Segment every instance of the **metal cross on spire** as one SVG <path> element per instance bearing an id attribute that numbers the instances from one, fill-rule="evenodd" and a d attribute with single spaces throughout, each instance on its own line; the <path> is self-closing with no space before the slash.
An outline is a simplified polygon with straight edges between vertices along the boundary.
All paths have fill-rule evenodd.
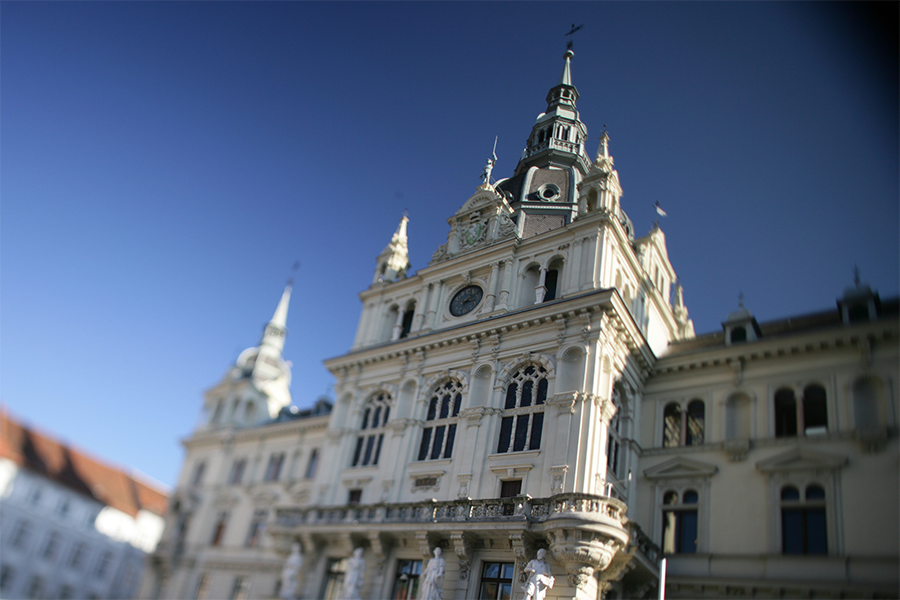
<path id="1" fill-rule="evenodd" d="M 584 24 L 578 25 L 577 26 L 573 23 L 570 30 L 566 35 L 569 39 L 567 43 L 567 50 L 571 50 L 573 46 L 573 39 L 574 33 L 583 28 Z"/>

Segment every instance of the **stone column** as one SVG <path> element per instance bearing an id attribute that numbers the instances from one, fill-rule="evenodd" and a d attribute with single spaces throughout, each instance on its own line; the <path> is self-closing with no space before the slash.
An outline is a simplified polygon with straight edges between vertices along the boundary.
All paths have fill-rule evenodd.
<path id="1" fill-rule="evenodd" d="M 495 306 L 496 290 L 498 283 L 498 275 L 500 263 L 495 262 L 491 264 L 491 273 L 488 288 L 490 289 L 485 301 L 484 307 L 481 312 L 484 313 L 488 313 L 493 311 Z"/>
<path id="2" fill-rule="evenodd" d="M 535 304 L 539 304 L 542 303 L 545 297 L 547 289 L 545 284 L 546 274 L 548 270 L 546 266 L 542 266 L 540 270 L 539 282 L 535 289 Z"/>
<path id="3" fill-rule="evenodd" d="M 392 332 L 391 341 L 395 341 L 399 339 L 402 331 L 402 325 L 403 319 L 405 315 L 406 309 L 398 307 L 398 314 L 397 319 L 393 327 Z"/>
<path id="4" fill-rule="evenodd" d="M 509 302 L 510 289 L 512 282 L 513 263 L 512 259 L 506 259 L 500 262 L 503 264 L 503 281 L 498 301 L 497 310 L 507 311 Z"/>

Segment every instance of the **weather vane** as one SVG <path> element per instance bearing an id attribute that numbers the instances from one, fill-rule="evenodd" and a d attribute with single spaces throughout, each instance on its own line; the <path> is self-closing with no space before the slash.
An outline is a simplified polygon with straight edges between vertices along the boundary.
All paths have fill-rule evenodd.
<path id="1" fill-rule="evenodd" d="M 292 267 L 288 281 L 288 285 L 293 286 L 294 282 L 294 276 L 301 266 L 301 261 L 297 260 Z"/>
<path id="2" fill-rule="evenodd" d="M 569 39 L 567 43 L 567 49 L 572 51 L 573 43 L 573 39 L 574 33 L 583 28 L 584 24 L 578 25 L 577 26 L 573 23 L 570 30 L 566 35 Z"/>

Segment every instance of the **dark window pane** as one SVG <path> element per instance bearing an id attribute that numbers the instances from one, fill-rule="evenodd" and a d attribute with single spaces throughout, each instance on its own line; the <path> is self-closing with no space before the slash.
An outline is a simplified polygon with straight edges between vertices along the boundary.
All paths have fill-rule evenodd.
<path id="1" fill-rule="evenodd" d="M 797 423 L 796 402 L 793 391 L 785 389 L 781 389 L 776 392 L 774 400 L 775 410 L 775 419 L 776 437 L 788 437 L 797 435 Z"/>
<path id="2" fill-rule="evenodd" d="M 490 578 L 494 579 L 498 578 L 500 571 L 500 563 L 485 563 L 483 571 L 483 578 Z"/>
<path id="3" fill-rule="evenodd" d="M 542 435 L 542 426 L 544 414 L 542 412 L 532 413 L 532 424 L 531 437 L 529 445 L 529 449 L 532 450 L 539 449 L 540 447 Z"/>
<path id="4" fill-rule="evenodd" d="M 382 425 L 384 425 L 388 422 L 389 418 L 390 408 L 388 405 L 384 410 L 383 420 L 381 424 Z"/>
<path id="5" fill-rule="evenodd" d="M 698 493 L 692 490 L 689 490 L 683 493 L 683 504 L 696 504 L 698 501 Z"/>
<path id="6" fill-rule="evenodd" d="M 811 508 L 806 510 L 807 554 L 823 555 L 827 553 L 826 517 L 824 508 Z"/>
<path id="7" fill-rule="evenodd" d="M 513 579 L 513 563 L 501 563 L 501 572 L 500 579 Z"/>
<path id="8" fill-rule="evenodd" d="M 532 403 L 532 393 L 534 382 L 531 380 L 526 380 L 523 384 L 522 394 L 519 406 L 530 406 Z"/>
<path id="9" fill-rule="evenodd" d="M 663 503 L 669 505 L 678 503 L 678 494 L 673 491 L 669 491 L 664 494 Z"/>
<path id="10" fill-rule="evenodd" d="M 361 429 L 367 429 L 368 427 L 370 415 L 370 409 L 367 408 L 364 412 L 363 421 L 361 427 Z"/>
<path id="11" fill-rule="evenodd" d="M 542 378 L 538 383 L 538 390 L 536 402 L 537 405 L 544 404 L 546 400 L 547 396 L 548 385 L 547 380 Z"/>
<path id="12" fill-rule="evenodd" d="M 431 420 L 435 419 L 437 408 L 438 396 L 433 396 L 430 402 L 426 420 Z"/>
<path id="13" fill-rule="evenodd" d="M 823 488 L 817 485 L 809 485 L 806 490 L 806 500 L 824 500 L 825 496 L 825 492 Z"/>
<path id="14" fill-rule="evenodd" d="M 513 451 L 521 451 L 525 449 L 527 438 L 527 432 L 529 417 L 529 415 L 519 415 L 516 419 L 515 438 L 514 440 Z"/>
<path id="15" fill-rule="evenodd" d="M 423 431 L 423 435 L 420 447 L 419 453 L 418 460 L 425 460 L 427 456 L 429 444 L 431 438 L 432 430 L 431 428 L 427 428 Z"/>
<path id="16" fill-rule="evenodd" d="M 357 443 L 352 464 L 353 466 L 357 466 L 359 463 L 360 456 L 363 444 L 364 438 L 359 436 Z"/>
<path id="17" fill-rule="evenodd" d="M 375 437 L 370 435 L 367 439 L 366 443 L 364 456 L 362 461 L 362 465 L 369 465 L 370 463 L 372 452 L 374 445 Z"/>
<path id="18" fill-rule="evenodd" d="M 684 553 L 697 553 L 698 521 L 697 510 L 680 511 L 680 517 L 679 548 L 679 552 Z"/>
<path id="19" fill-rule="evenodd" d="M 798 489 L 792 486 L 787 486 L 781 490 L 781 500 L 800 500 L 800 495 Z"/>
<path id="20" fill-rule="evenodd" d="M 788 554 L 803 554 L 803 511 L 800 509 L 782 509 L 782 541 L 783 553 Z"/>
<path id="21" fill-rule="evenodd" d="M 497 452 L 502 453 L 508 452 L 512 429 L 513 417 L 503 417 L 501 424 L 500 438 L 499 440 Z"/>
<path id="22" fill-rule="evenodd" d="M 430 457 L 431 459 L 435 459 L 439 458 L 443 441 L 445 431 L 446 427 L 443 426 L 435 428 L 434 441 L 431 452 Z"/>
<path id="23" fill-rule="evenodd" d="M 443 456 L 445 458 L 450 458 L 452 454 L 453 446 L 455 440 L 456 424 L 452 424 L 448 426 L 447 439 Z"/>
<path id="24" fill-rule="evenodd" d="M 451 416 L 455 417 L 459 414 L 461 406 L 461 394 L 458 393 L 454 400 L 453 410 Z"/>
<path id="25" fill-rule="evenodd" d="M 521 480 L 509 480 L 501 482 L 500 498 L 511 498 L 520 495 L 521 491 Z"/>
<path id="26" fill-rule="evenodd" d="M 813 433 L 824 432 L 827 428 L 827 418 L 826 395 L 824 388 L 818 385 L 810 385 L 804 390 L 803 407 L 804 433 L 808 434 Z"/>
<path id="27" fill-rule="evenodd" d="M 446 395 L 441 399 L 440 408 L 440 416 L 439 418 L 443 419 L 449 417 L 449 412 L 451 400 L 451 395 Z"/>
<path id="28" fill-rule="evenodd" d="M 547 271 L 545 278 L 545 283 L 546 291 L 544 301 L 550 301 L 555 299 L 557 291 L 558 272 L 555 268 Z"/>
<path id="29" fill-rule="evenodd" d="M 378 436 L 376 449 L 372 463 L 374 465 L 378 464 L 380 453 L 382 446 L 383 438 L 383 434 L 379 434 Z"/>
<path id="30" fill-rule="evenodd" d="M 517 383 L 512 383 L 508 386 L 505 404 L 505 409 L 510 409 L 516 407 L 516 401 Z"/>
<path id="31" fill-rule="evenodd" d="M 381 411 L 381 406 L 375 408 L 372 419 L 372 427 L 378 427 L 381 425 L 380 421 Z"/>

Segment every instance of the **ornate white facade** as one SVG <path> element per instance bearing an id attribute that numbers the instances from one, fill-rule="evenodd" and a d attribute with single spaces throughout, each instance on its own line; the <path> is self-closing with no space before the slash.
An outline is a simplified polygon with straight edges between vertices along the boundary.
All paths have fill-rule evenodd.
<path id="1" fill-rule="evenodd" d="M 891 594 L 898 585 L 897 305 L 857 287 L 845 296 L 838 311 L 759 326 L 746 308 L 728 317 L 723 332 L 696 337 L 659 226 L 639 239 L 620 203 L 622 192 L 605 131 L 593 160 L 586 151 L 587 130 L 576 110 L 568 51 L 560 81 L 550 91 L 513 176 L 492 183 L 489 175 L 451 218 L 447 242 L 436 250 L 429 265 L 410 275 L 406 216 L 378 260 L 350 353 L 325 362 L 336 378 L 334 408 L 324 402 L 305 414 L 290 413 L 288 397 L 258 385 L 251 367 L 241 362 L 207 397 L 200 424 L 186 443 L 187 455 L 163 543 L 153 559 L 147 597 L 277 598 L 283 565 L 294 543 L 302 548 L 302 566 L 286 588 L 301 598 L 340 598 L 354 549 L 363 549 L 361 598 L 415 598 L 418 577 L 438 546 L 446 559 L 443 598 L 522 598 L 526 564 L 544 547 L 555 581 L 546 598 L 649 597 L 656 594 L 662 550 L 669 556 L 669 597 Z M 283 364 L 280 347 L 268 342 L 271 330 L 285 334 L 282 318 L 247 355 L 262 356 L 268 343 L 273 365 Z M 269 407 L 269 421 L 241 420 L 250 404 Z"/>

